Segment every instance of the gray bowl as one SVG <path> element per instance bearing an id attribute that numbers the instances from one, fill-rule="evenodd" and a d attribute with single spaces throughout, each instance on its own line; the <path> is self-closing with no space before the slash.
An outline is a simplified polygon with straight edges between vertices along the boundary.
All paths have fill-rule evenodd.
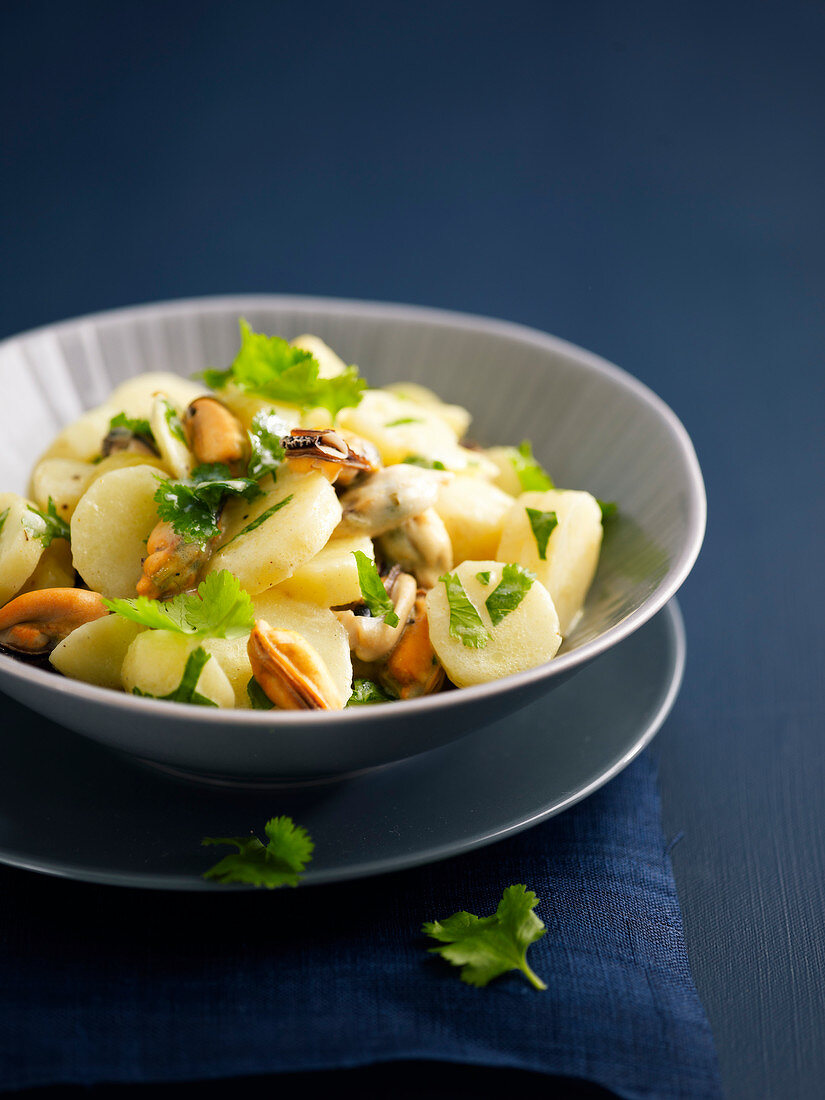
<path id="1" fill-rule="evenodd" d="M 488 445 L 532 439 L 536 455 L 560 486 L 587 489 L 601 499 L 618 501 L 620 513 L 607 526 L 599 570 L 579 624 L 552 663 L 488 684 L 409 702 L 322 713 L 227 711 L 143 699 L 77 682 L 0 655 L 0 689 L 63 726 L 144 760 L 188 773 L 253 780 L 344 774 L 406 758 L 452 741 L 524 707 L 635 631 L 665 605 L 688 575 L 701 546 L 705 523 L 705 495 L 700 469 L 688 435 L 672 411 L 638 380 L 594 355 L 549 335 L 519 325 L 437 310 L 388 304 L 281 296 L 238 296 L 180 301 L 104 313 L 35 330 L 0 343 L 1 428 L 6 444 L 0 464 L 0 488 L 23 492 L 33 462 L 60 427 L 103 399 L 123 379 L 148 370 L 170 370 L 186 376 L 205 366 L 225 366 L 237 348 L 239 315 L 245 316 L 256 329 L 292 337 L 303 331 L 319 334 L 348 362 L 357 362 L 373 386 L 406 379 L 429 385 L 445 400 L 467 406 L 473 414 L 472 437 Z"/>

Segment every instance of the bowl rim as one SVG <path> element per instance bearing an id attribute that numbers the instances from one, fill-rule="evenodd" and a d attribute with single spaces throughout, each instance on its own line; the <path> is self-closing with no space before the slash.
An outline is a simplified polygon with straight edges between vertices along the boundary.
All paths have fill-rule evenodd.
<path id="1" fill-rule="evenodd" d="M 571 673 L 630 636 L 659 612 L 681 587 L 697 559 L 705 534 L 707 506 L 705 488 L 694 446 L 683 424 L 663 399 L 628 371 L 573 343 L 520 323 L 437 307 L 378 301 L 307 295 L 249 293 L 178 298 L 100 311 L 39 326 L 0 340 L 0 352 L 34 338 L 61 334 L 78 326 L 111 323 L 148 316 L 235 311 L 272 308 L 327 312 L 335 317 L 355 313 L 368 319 L 419 321 L 451 328 L 479 331 L 571 357 L 581 366 L 614 381 L 651 409 L 666 426 L 687 471 L 687 538 L 660 587 L 622 621 L 574 650 L 535 667 L 494 681 L 404 702 L 404 715 L 424 717 L 433 710 L 443 712 Z M 163 716 L 165 720 L 189 723 L 195 715 L 202 726 L 222 726 L 241 721 L 251 729 L 293 725 L 356 725 L 385 719 L 394 702 L 347 708 L 342 711 L 263 711 L 205 707 L 181 703 L 172 708 L 164 701 L 137 697 L 107 688 L 59 676 L 0 653 L 0 671 L 33 686 L 46 687 L 74 699 L 95 701 L 138 714 Z"/>

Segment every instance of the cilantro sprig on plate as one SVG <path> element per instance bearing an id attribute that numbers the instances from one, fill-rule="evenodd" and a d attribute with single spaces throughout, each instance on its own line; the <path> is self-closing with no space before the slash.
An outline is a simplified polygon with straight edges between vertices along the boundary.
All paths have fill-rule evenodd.
<path id="1" fill-rule="evenodd" d="M 220 533 L 218 518 L 222 502 L 227 495 L 241 496 L 250 501 L 263 494 L 253 478 L 232 478 L 227 466 L 220 464 L 198 466 L 187 480 L 175 480 L 160 478 L 154 497 L 160 519 L 169 522 L 177 534 L 187 541 L 204 547 L 214 537 Z"/>
<path id="2" fill-rule="evenodd" d="M 297 886 L 307 863 L 311 860 L 314 847 L 312 839 L 304 828 L 296 825 L 290 817 L 282 816 L 267 820 L 264 830 L 267 841 L 266 845 L 255 836 L 239 837 L 204 837 L 201 843 L 205 846 L 227 845 L 236 847 L 239 851 L 228 855 L 204 873 L 204 878 L 223 883 L 242 883 L 271 889 L 283 886 Z"/>
<path id="3" fill-rule="evenodd" d="M 533 911 L 539 902 L 537 895 L 522 884 L 514 884 L 505 889 L 494 915 L 480 918 L 463 910 L 443 920 L 424 923 L 422 931 L 441 945 L 430 949 L 431 953 L 438 954 L 452 965 L 461 967 L 460 979 L 472 986 L 484 987 L 492 980 L 511 970 L 520 970 L 536 990 L 544 990 L 548 987 L 535 973 L 526 961 L 527 949 L 546 933 L 545 925 Z"/>
<path id="4" fill-rule="evenodd" d="M 243 317 L 240 321 L 241 346 L 232 364 L 225 370 L 206 370 L 199 375 L 212 389 L 221 389 L 231 382 L 244 392 L 252 393 L 278 403 L 295 405 L 305 410 L 319 406 L 327 409 L 334 418 L 342 408 L 359 404 L 366 385 L 355 366 L 348 366 L 342 373 L 331 378 L 320 378 L 320 364 L 310 352 L 292 345 L 281 337 L 256 333 Z"/>
<path id="5" fill-rule="evenodd" d="M 104 604 L 115 614 L 151 629 L 162 629 L 181 634 L 201 637 L 228 638 L 240 637 L 249 632 L 254 624 L 254 610 L 250 596 L 240 585 L 236 577 L 226 569 L 206 576 L 198 587 L 197 594 L 180 594 L 164 602 L 144 597 L 104 599 Z"/>

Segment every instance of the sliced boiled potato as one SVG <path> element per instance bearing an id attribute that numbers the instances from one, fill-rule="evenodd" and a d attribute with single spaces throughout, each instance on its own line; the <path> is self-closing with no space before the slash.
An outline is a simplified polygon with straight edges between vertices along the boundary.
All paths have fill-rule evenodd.
<path id="1" fill-rule="evenodd" d="M 210 638 L 202 641 L 203 647 L 220 666 L 230 682 L 234 693 L 234 707 L 247 709 L 251 707 L 247 686 L 253 674 L 247 651 L 249 634 L 240 637 L 228 639 L 220 638 Z"/>
<path id="2" fill-rule="evenodd" d="M 398 463 L 409 455 L 419 455 L 445 464 L 454 459 L 458 450 L 458 438 L 454 430 L 440 417 L 424 406 L 416 405 L 383 390 L 369 390 L 364 393 L 359 406 L 341 409 L 338 419 L 341 426 L 367 439 L 377 447 L 383 462 L 387 465 Z"/>
<path id="3" fill-rule="evenodd" d="M 15 493 L 3 491 L 0 495 L 0 607 L 12 599 L 20 590 L 34 571 L 44 550 L 43 542 L 31 534 L 22 523 L 30 516 L 29 501 Z"/>
<path id="4" fill-rule="evenodd" d="M 556 653 L 562 641 L 557 613 L 550 595 L 540 582 L 535 580 L 517 607 L 493 626 L 485 602 L 501 581 L 504 565 L 501 561 L 464 561 L 454 572 L 460 580 L 467 596 L 476 609 L 489 636 L 483 648 L 468 647 L 450 634 L 450 608 L 445 585 L 439 582 L 427 595 L 427 610 L 431 643 L 450 680 L 460 688 L 487 682 L 534 667 L 550 660 Z M 489 572 L 489 584 L 484 585 L 477 575 Z"/>
<path id="5" fill-rule="evenodd" d="M 54 588 L 75 587 L 75 571 L 72 560 L 71 546 L 66 539 L 53 539 L 49 545 L 44 549 L 34 570 L 21 589 L 19 593 Z"/>
<path id="6" fill-rule="evenodd" d="M 107 407 L 112 409 L 111 417 L 122 411 L 130 418 L 149 419 L 155 393 L 163 393 L 177 407 L 185 409 L 192 400 L 208 392 L 204 384 L 182 377 L 170 372 L 147 372 L 126 380 L 113 391 L 106 403 Z"/>
<path id="7" fill-rule="evenodd" d="M 319 364 L 319 378 L 331 378 L 345 372 L 347 365 L 342 358 L 319 337 L 311 334 L 302 334 L 291 341 L 292 346 L 310 352 Z"/>
<path id="8" fill-rule="evenodd" d="M 278 590 L 296 599 L 326 607 L 341 606 L 360 600 L 362 596 L 354 553 L 359 550 L 374 560 L 374 550 L 372 540 L 365 535 L 341 535 L 333 538 L 312 558 L 278 586 Z"/>
<path id="9" fill-rule="evenodd" d="M 144 628 L 117 615 L 109 615 L 82 625 L 74 630 L 55 648 L 50 657 L 51 664 L 66 676 L 89 683 L 118 690 L 122 687 L 121 673 L 127 650 Z"/>
<path id="10" fill-rule="evenodd" d="M 583 605 L 597 568 L 602 537 L 601 511 L 595 498 L 587 492 L 570 490 L 521 493 L 505 517 L 503 531 L 496 556 L 499 560 L 516 561 L 534 572 L 550 593 L 559 615 L 561 633 L 566 636 L 573 627 Z M 557 523 L 547 542 L 545 560 L 541 558 L 526 508 L 556 513 Z"/>
<path id="11" fill-rule="evenodd" d="M 49 498 L 53 499 L 58 514 L 62 519 L 69 521 L 80 498 L 94 477 L 98 467 L 92 463 L 70 458 L 53 457 L 41 460 L 34 469 L 30 485 L 31 495 L 38 507 L 42 510 L 47 509 Z"/>
<path id="12" fill-rule="evenodd" d="M 109 471 L 95 481 L 80 499 L 71 520 L 72 545 L 75 568 L 88 586 L 108 597 L 133 597 L 142 572 L 142 560 L 146 554 L 146 540 L 158 521 L 157 509 L 153 498 L 158 486 L 158 470 L 151 466 L 139 465 Z"/>
<path id="13" fill-rule="evenodd" d="M 183 480 L 189 477 L 195 464 L 193 456 L 187 444 L 181 420 L 181 412 L 164 393 L 158 393 L 153 396 L 149 420 L 152 432 L 164 465 L 172 474 L 175 479 Z"/>
<path id="14" fill-rule="evenodd" d="M 124 689 L 131 694 L 137 688 L 140 692 L 159 698 L 173 693 L 180 685 L 189 656 L 202 643 L 199 639 L 165 630 L 147 630 L 137 635 L 128 648 L 123 661 L 121 676 Z M 236 695 L 228 678 L 218 661 L 211 656 L 203 668 L 196 685 L 196 691 L 222 708 L 233 708 Z"/>
<path id="15" fill-rule="evenodd" d="M 514 459 L 517 455 L 516 448 L 508 446 L 499 446 L 486 449 L 484 453 L 485 458 L 492 462 L 496 468 L 496 473 L 492 480 L 500 489 L 514 497 L 518 497 L 522 492 L 522 485 L 515 468 Z"/>
<path id="16" fill-rule="evenodd" d="M 272 590 L 253 596 L 256 617 L 265 620 L 271 627 L 292 630 L 300 634 L 313 646 L 325 665 L 345 705 L 352 692 L 352 665 L 348 637 L 345 629 L 330 610 L 311 603 L 296 600 L 284 594 L 279 590 Z"/>
<path id="17" fill-rule="evenodd" d="M 471 415 L 469 411 L 461 406 L 444 403 L 435 392 L 419 384 L 410 382 L 401 382 L 391 384 L 384 389 L 400 399 L 425 408 L 437 415 L 449 425 L 458 440 L 463 438 L 468 430 L 471 420 Z"/>
<path id="18" fill-rule="evenodd" d="M 237 497 L 227 503 L 223 515 L 225 530 L 221 545 L 209 563 L 208 572 L 227 569 L 237 577 L 243 587 L 252 594 L 261 592 L 292 576 L 297 569 L 313 558 L 326 543 L 341 518 L 341 506 L 332 486 L 319 471 L 302 472 L 280 471 L 273 487 L 253 503 Z"/>
<path id="19" fill-rule="evenodd" d="M 260 412 L 273 413 L 284 421 L 287 430 L 302 425 L 302 410 L 296 406 L 275 403 L 266 398 L 247 393 L 231 382 L 216 393 L 217 398 L 233 412 L 246 430 L 250 429 L 254 416 Z"/>
<path id="20" fill-rule="evenodd" d="M 101 451 L 102 442 L 109 430 L 110 421 L 117 411 L 107 402 L 88 411 L 62 429 L 41 457 L 41 461 L 51 458 L 67 458 L 86 462 L 99 455 Z"/>
<path id="21" fill-rule="evenodd" d="M 475 477 L 457 474 L 450 482 L 442 487 L 435 505 L 435 510 L 443 521 L 451 540 L 455 562 L 459 563 L 466 559 L 478 560 L 495 557 L 503 529 L 504 517 L 512 505 L 512 498 L 492 484 Z"/>

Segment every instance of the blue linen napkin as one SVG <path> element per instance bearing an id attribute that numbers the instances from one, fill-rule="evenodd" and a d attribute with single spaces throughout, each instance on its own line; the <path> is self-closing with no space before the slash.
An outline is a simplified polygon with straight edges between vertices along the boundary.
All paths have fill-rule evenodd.
<path id="1" fill-rule="evenodd" d="M 60 1083 L 175 1081 L 354 1066 L 397 1059 L 423 1059 L 519 1068 L 590 1080 L 624 1097 L 709 1098 L 722 1095 L 711 1034 L 688 968 L 678 902 L 662 831 L 654 763 L 647 752 L 601 791 L 569 812 L 507 841 L 440 864 L 352 884 L 263 893 L 171 894 L 93 887 L 4 870 L 0 878 L 0 1087 L 9 1088 Z M 537 910 L 549 930 L 529 951 L 528 960 L 549 988 L 538 993 L 515 971 L 481 990 L 464 985 L 447 962 L 428 954 L 421 923 L 463 909 L 483 915 L 494 911 L 505 885 L 523 881 L 543 899 Z"/>

